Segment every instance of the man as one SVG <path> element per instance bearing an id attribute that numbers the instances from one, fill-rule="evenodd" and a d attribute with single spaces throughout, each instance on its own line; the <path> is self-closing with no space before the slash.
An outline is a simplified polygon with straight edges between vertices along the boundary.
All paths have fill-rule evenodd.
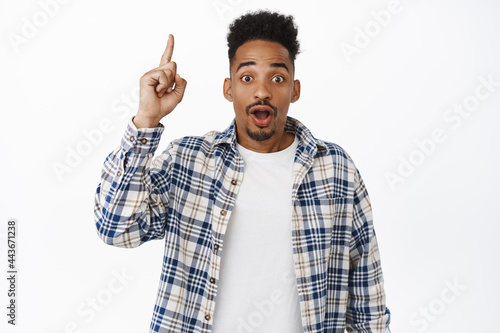
<path id="1" fill-rule="evenodd" d="M 169 36 L 167 46 L 159 67 L 145 74 L 140 81 L 140 102 L 137 114 L 130 123 L 120 146 L 105 160 L 101 184 L 97 189 L 95 211 L 97 232 L 106 243 L 123 247 L 136 247 L 149 240 L 165 238 L 166 243 L 160 283 L 150 332 L 344 332 L 389 332 L 390 313 L 386 306 L 379 255 L 372 220 L 370 202 L 362 179 L 351 159 L 339 146 L 314 138 L 305 126 L 287 115 L 289 105 L 300 98 L 300 82 L 294 79 L 294 59 L 299 50 L 297 31 L 292 17 L 264 11 L 244 15 L 233 22 L 228 35 L 230 78 L 225 79 L 223 89 L 224 97 L 233 104 L 236 119 L 224 132 L 211 132 L 201 137 L 187 137 L 174 141 L 157 159 L 151 160 L 163 129 L 159 122 L 181 102 L 187 83 L 177 72 L 176 64 L 171 61 L 174 45 L 173 36 Z"/>

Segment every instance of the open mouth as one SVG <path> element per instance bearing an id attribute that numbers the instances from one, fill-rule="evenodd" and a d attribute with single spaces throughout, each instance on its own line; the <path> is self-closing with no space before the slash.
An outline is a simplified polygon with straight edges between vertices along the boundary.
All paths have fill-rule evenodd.
<path id="1" fill-rule="evenodd" d="M 274 114 L 274 109 L 267 105 L 258 105 L 251 108 L 250 109 L 250 115 L 255 125 L 259 127 L 267 127 L 271 121 Z"/>
<path id="2" fill-rule="evenodd" d="M 257 110 L 253 113 L 256 118 L 260 120 L 264 120 L 268 118 L 270 116 L 270 112 L 266 110 Z"/>

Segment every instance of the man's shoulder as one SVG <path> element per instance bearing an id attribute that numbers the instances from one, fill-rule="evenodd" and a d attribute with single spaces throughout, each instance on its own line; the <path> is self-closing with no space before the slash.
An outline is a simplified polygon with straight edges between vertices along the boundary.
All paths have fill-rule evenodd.
<path id="1" fill-rule="evenodd" d="M 315 159 L 318 160 L 321 165 L 330 165 L 338 169 L 338 168 L 351 171 L 356 170 L 355 163 L 345 149 L 338 144 L 331 142 L 317 139 L 317 144 L 318 150 Z"/>
<path id="2" fill-rule="evenodd" d="M 314 149 L 316 158 L 326 157 L 330 156 L 339 159 L 343 159 L 347 161 L 351 161 L 349 154 L 340 145 L 330 141 L 326 141 L 321 139 L 316 138 L 306 126 L 296 119 L 289 117 L 287 125 L 288 125 L 288 129 L 298 135 L 301 142 L 312 151 Z M 315 149 L 311 148 L 315 146 Z"/>
<path id="3" fill-rule="evenodd" d="M 319 149 L 317 150 L 324 155 L 332 155 L 341 157 L 349 160 L 351 159 L 349 155 L 343 147 L 342 147 L 338 144 L 333 142 L 317 139 Z"/>
<path id="4" fill-rule="evenodd" d="M 192 135 L 186 136 L 173 140 L 170 144 L 167 150 L 170 154 L 174 154 L 177 152 L 181 152 L 184 154 L 189 154 L 190 152 L 193 154 L 208 153 L 214 150 L 214 147 L 221 143 L 230 143 L 230 139 L 225 137 L 226 136 L 225 132 L 221 132 L 216 130 L 212 130 L 202 135 Z"/>

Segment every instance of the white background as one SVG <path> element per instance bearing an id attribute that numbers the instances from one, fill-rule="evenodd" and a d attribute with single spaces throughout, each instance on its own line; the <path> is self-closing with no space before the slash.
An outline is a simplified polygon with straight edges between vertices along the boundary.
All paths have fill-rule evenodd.
<path id="1" fill-rule="evenodd" d="M 163 253 L 163 241 L 151 242 L 131 251 L 105 245 L 96 234 L 93 215 L 93 202 L 103 159 L 117 146 L 127 122 L 137 109 L 136 87 L 142 74 L 158 65 L 169 33 L 176 35 L 174 56 L 179 72 L 189 82 L 183 102 L 164 122 L 166 128 L 160 147 L 181 136 L 225 129 L 234 116 L 232 105 L 222 97 L 222 83 L 228 72 L 226 40 L 227 26 L 232 19 L 252 9 L 267 8 L 296 16 L 302 52 L 296 60 L 296 76 L 302 83 L 302 98 L 291 106 L 289 114 L 306 124 L 316 137 L 340 144 L 352 156 L 366 183 L 371 197 L 385 278 L 388 306 L 392 313 L 392 332 L 497 332 L 498 292 L 498 199 L 499 172 L 500 42 L 500 0 L 400 0 L 398 9 L 382 28 L 372 14 L 387 8 L 390 0 L 336 1 L 255 1 L 245 0 L 169 1 L 14 1 L 2 0 L 0 7 L 0 137 L 1 147 L 0 256 L 2 271 L 7 272 L 6 237 L 8 218 L 18 219 L 18 290 L 17 326 L 7 325 L 7 279 L 0 281 L 1 332 L 147 332 L 155 301 Z M 467 101 L 472 111 L 459 118 L 448 109 Z M 428 141 L 436 129 L 441 129 L 441 142 L 430 145 Z M 358 51 L 347 57 L 340 47 L 348 43 Z M 481 83 L 480 77 L 496 82 L 489 92 Z M 367 41 L 358 35 L 366 28 L 372 29 Z M 476 88 L 485 96 L 474 107 Z M 386 177 L 403 174 L 392 186 Z M 104 132 L 99 127 L 102 121 L 113 124 Z M 411 159 L 416 166 L 401 166 Z M 415 142 L 428 142 L 422 149 Z M 93 133 L 93 144 L 85 133 Z M 126 275 L 121 281 L 115 275 Z"/>

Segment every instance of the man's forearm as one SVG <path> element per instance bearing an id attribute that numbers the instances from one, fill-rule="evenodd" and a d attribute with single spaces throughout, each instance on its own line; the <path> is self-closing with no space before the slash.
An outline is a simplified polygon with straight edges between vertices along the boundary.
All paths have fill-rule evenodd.
<path id="1" fill-rule="evenodd" d="M 152 190 L 155 186 L 150 174 L 150 167 L 152 158 L 157 146 L 163 128 L 144 130 L 138 130 L 130 123 L 122 140 L 121 146 L 108 156 L 103 166 L 101 182 L 96 192 L 95 201 L 95 220 L 98 233 L 105 243 L 121 247 L 135 247 L 151 239 L 163 237 L 164 231 L 163 224 L 166 212 L 166 203 L 160 202 L 162 197 L 152 196 Z"/>

